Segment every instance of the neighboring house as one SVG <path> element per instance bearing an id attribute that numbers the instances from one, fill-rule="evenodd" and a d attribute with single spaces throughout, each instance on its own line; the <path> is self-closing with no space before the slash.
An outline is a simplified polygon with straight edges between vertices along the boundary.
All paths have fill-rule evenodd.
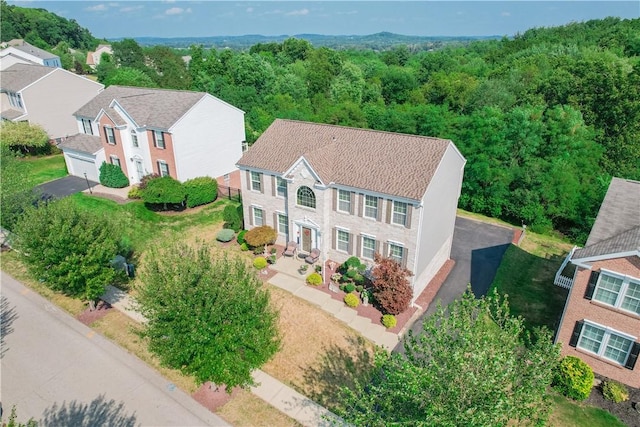
<path id="1" fill-rule="evenodd" d="M 0 71 L 0 114 L 3 120 L 18 121 L 28 121 L 42 126 L 48 134 L 50 139 L 60 141 L 66 137 L 77 133 L 77 124 L 73 114 L 78 108 L 85 104 L 103 90 L 103 85 L 60 68 L 52 68 L 39 65 L 33 65 L 17 63 L 4 70 Z"/>
<path id="2" fill-rule="evenodd" d="M 90 68 L 95 70 L 97 65 L 100 63 L 101 56 L 104 52 L 112 56 L 113 52 L 111 46 L 112 45 L 103 44 L 99 44 L 95 51 L 91 51 L 87 53 L 87 57 L 86 62 L 90 67 Z"/>
<path id="3" fill-rule="evenodd" d="M 11 54 L 28 61 L 48 67 L 61 67 L 60 57 L 30 44 L 21 39 L 15 39 L 1 44 L 0 57 L 4 57 Z"/>
<path id="4" fill-rule="evenodd" d="M 278 231 L 278 244 L 295 241 L 301 253 L 308 253 L 314 248 L 320 249 L 322 260 L 341 262 L 354 255 L 372 266 L 375 252 L 394 259 L 414 273 L 411 279 L 415 300 L 450 256 L 457 205 L 462 183 L 465 159 L 450 140 L 288 120 L 277 119 L 266 130 L 238 162 L 241 175 L 245 226 L 249 229 L 261 225 L 270 225 Z"/>
<path id="5" fill-rule="evenodd" d="M 596 373 L 634 387 L 640 387 L 640 365 L 637 361 L 640 350 L 640 182 L 613 178 L 584 248 L 572 250 L 556 277 L 556 284 L 567 281 L 570 289 L 556 338 L 563 346 L 563 354 L 577 356 L 590 365 Z M 576 269 L 572 280 L 561 275 L 567 261 L 571 262 Z"/>
<path id="6" fill-rule="evenodd" d="M 83 176 L 91 166 L 96 177 L 103 160 L 120 166 L 132 184 L 138 183 L 143 176 L 154 173 L 163 176 L 168 175 L 181 181 L 202 176 L 217 178 L 236 171 L 235 164 L 242 154 L 242 147 L 245 140 L 244 112 L 233 106 L 207 93 L 186 91 L 117 86 L 110 86 L 75 112 L 77 130 L 86 137 L 61 144 L 70 175 Z M 95 152 L 97 146 L 95 142 L 99 140 L 101 148 Z M 87 165 L 93 160 L 93 166 Z"/>
<path id="7" fill-rule="evenodd" d="M 4 56 L 0 57 L 0 71 L 4 70 L 17 63 L 23 64 L 40 65 L 34 62 L 33 62 L 11 53 Z"/>

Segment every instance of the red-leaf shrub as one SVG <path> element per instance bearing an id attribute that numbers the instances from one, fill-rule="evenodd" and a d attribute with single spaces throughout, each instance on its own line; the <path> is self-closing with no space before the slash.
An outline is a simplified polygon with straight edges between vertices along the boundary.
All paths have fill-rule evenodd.
<path id="1" fill-rule="evenodd" d="M 376 264 L 372 272 L 373 280 L 373 293 L 375 299 L 384 313 L 389 314 L 397 315 L 403 312 L 408 308 L 412 298 L 412 291 L 408 278 L 414 274 L 390 258 L 385 258 L 376 253 L 375 258 Z"/>
<path id="2" fill-rule="evenodd" d="M 253 247 L 263 247 L 267 245 L 273 244 L 276 240 L 277 236 L 277 231 L 273 228 L 267 225 L 263 226 L 256 227 L 246 232 L 244 236 L 246 243 Z"/>

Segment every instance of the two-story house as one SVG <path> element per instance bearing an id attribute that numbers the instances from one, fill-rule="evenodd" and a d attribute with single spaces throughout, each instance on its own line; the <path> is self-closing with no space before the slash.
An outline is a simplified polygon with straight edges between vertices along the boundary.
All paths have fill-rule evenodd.
<path id="1" fill-rule="evenodd" d="M 113 51 L 111 45 L 105 44 L 99 44 L 95 51 L 89 51 L 87 54 L 86 64 L 92 69 L 95 70 L 97 66 L 100 62 L 102 54 L 105 53 L 109 55 L 113 55 Z"/>
<path id="2" fill-rule="evenodd" d="M 168 175 L 180 181 L 202 176 L 217 178 L 237 171 L 235 164 L 242 155 L 242 147 L 245 140 L 244 112 L 237 108 L 207 93 L 187 91 L 118 86 L 110 86 L 75 112 L 79 134 L 60 144 L 70 174 L 80 176 L 86 173 L 89 178 L 97 181 L 102 160 L 118 165 L 133 184 L 140 182 L 143 176 L 154 173 L 163 176 Z"/>
<path id="3" fill-rule="evenodd" d="M 414 273 L 411 282 L 416 299 L 450 256 L 457 205 L 462 183 L 465 160 L 451 140 L 304 122 L 278 119 L 263 133 L 238 162 L 241 175 L 245 227 L 249 229 L 261 225 L 270 225 L 278 231 L 278 243 L 297 242 L 301 253 L 309 253 L 314 247 L 321 251 L 323 260 L 342 262 L 353 255 L 372 265 L 375 252 L 394 259 Z"/>
<path id="4" fill-rule="evenodd" d="M 10 55 L 16 56 L 32 63 L 39 64 L 48 67 L 61 67 L 61 62 L 60 57 L 49 52 L 34 46 L 26 42 L 22 39 L 15 39 L 1 44 L 0 57 L 4 57 Z"/>
<path id="5" fill-rule="evenodd" d="M 570 290 L 555 341 L 562 343 L 562 354 L 577 356 L 590 365 L 595 372 L 633 387 L 640 387 L 640 365 L 637 361 L 640 350 L 640 182 L 613 178 L 607 192 L 585 246 L 570 253 L 568 259 L 576 268 L 572 279 L 564 278 L 570 285 Z M 556 278 L 564 279 L 559 273 Z"/>
<path id="6" fill-rule="evenodd" d="M 53 68 L 40 65 L 17 63 L 0 72 L 0 108 L 2 119 L 13 121 L 28 121 L 42 126 L 48 134 L 50 139 L 59 141 L 70 135 L 77 133 L 77 124 L 73 114 L 77 109 L 92 99 L 104 89 L 103 85 L 60 68 Z"/>

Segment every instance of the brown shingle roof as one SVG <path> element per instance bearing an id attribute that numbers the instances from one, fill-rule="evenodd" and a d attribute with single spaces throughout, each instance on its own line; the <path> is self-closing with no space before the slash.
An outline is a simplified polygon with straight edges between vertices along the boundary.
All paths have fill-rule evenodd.
<path id="1" fill-rule="evenodd" d="M 66 148 L 82 152 L 89 153 L 93 154 L 102 149 L 102 144 L 99 136 L 95 136 L 82 133 L 78 133 L 69 137 L 64 141 L 57 145 L 63 150 Z"/>
<path id="2" fill-rule="evenodd" d="M 17 63 L 4 70 L 0 71 L 0 86 L 3 91 L 17 92 L 39 79 L 57 70 L 54 68 L 33 64 L 35 65 Z"/>
<path id="3" fill-rule="evenodd" d="M 79 109 L 75 114 L 82 117 L 95 118 L 103 108 L 114 121 L 119 120 L 112 116 L 109 106 L 113 100 L 117 101 L 133 119 L 138 126 L 147 126 L 162 129 L 168 129 L 207 93 L 199 92 L 119 86 L 109 86 L 89 102 Z"/>
<path id="4" fill-rule="evenodd" d="M 640 248 L 640 181 L 627 180 L 613 177 L 584 248 L 575 251 L 573 259 L 578 259 L 637 250 Z"/>
<path id="5" fill-rule="evenodd" d="M 422 198 L 430 182 L 448 147 L 453 144 L 450 140 L 314 123 L 277 119 L 259 138 L 240 160 L 237 165 L 284 174 L 302 155 L 326 185 L 332 183 L 417 200 Z"/>

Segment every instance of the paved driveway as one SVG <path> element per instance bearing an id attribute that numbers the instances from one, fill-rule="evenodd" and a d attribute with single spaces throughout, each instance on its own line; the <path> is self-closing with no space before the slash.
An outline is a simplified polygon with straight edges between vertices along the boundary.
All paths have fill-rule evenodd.
<path id="1" fill-rule="evenodd" d="M 423 317 L 431 315 L 436 309 L 437 301 L 441 302 L 444 307 L 462 295 L 470 282 L 474 293 L 478 296 L 485 295 L 494 278 L 503 256 L 513 237 L 513 230 L 509 228 L 488 224 L 464 218 L 457 217 L 455 227 L 451 256 L 456 262 L 454 267 L 437 294 L 434 301 L 423 315 L 411 328 L 415 331 L 420 330 Z"/>
<path id="2" fill-rule="evenodd" d="M 89 186 L 93 188 L 95 186 L 99 183 L 88 181 L 84 178 L 73 176 L 68 176 L 42 184 L 35 188 L 39 190 L 45 195 L 49 195 L 58 198 L 64 197 L 86 190 Z"/>

